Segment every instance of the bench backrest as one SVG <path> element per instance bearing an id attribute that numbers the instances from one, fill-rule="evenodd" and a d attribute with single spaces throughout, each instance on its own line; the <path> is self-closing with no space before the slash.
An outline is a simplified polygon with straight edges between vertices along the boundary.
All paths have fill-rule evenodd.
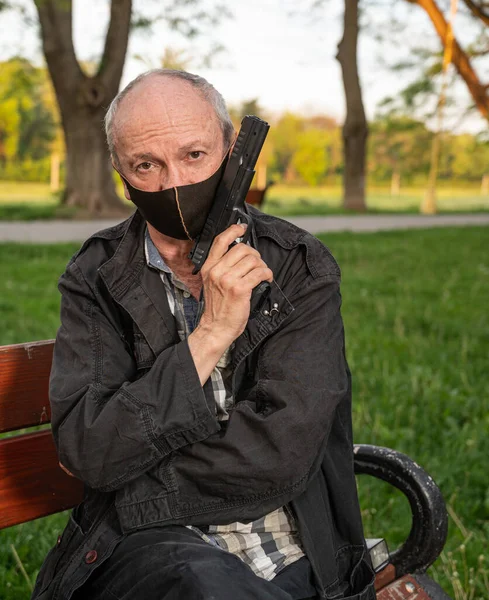
<path id="1" fill-rule="evenodd" d="M 50 429 L 0 438 L 0 529 L 70 508 L 82 501 L 83 489 L 81 482 L 67 475 L 59 466 Z M 48 385 L 54 341 L 46 341 L 0 347 L 0 434 L 50 423 L 50 411 L 48 395 Z"/>

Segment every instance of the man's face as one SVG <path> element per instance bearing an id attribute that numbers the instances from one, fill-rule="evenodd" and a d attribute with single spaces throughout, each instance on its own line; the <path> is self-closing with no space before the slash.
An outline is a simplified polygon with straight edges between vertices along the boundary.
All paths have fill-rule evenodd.
<path id="1" fill-rule="evenodd" d="M 188 82 L 167 77 L 151 77 L 132 90 L 121 103 L 115 116 L 114 129 L 116 150 L 120 165 L 119 170 L 133 186 L 146 191 L 155 191 L 200 182 L 211 176 L 219 167 L 223 159 L 224 151 L 223 134 L 217 117 L 212 107 Z"/>

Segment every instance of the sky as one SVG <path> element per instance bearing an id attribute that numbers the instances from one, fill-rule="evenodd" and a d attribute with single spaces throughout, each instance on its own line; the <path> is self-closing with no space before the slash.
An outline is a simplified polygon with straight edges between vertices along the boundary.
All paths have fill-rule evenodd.
<path id="1" fill-rule="evenodd" d="M 322 9 L 315 11 L 305 9 L 313 0 L 228 0 L 226 5 L 234 16 L 224 19 L 205 36 L 191 41 L 168 30 L 164 23 L 154 25 L 151 33 L 135 33 L 131 36 L 122 82 L 122 87 L 138 74 L 150 67 L 157 67 L 166 47 L 185 50 L 193 59 L 188 69 L 205 77 L 221 92 L 228 103 L 235 105 L 245 100 L 256 98 L 264 109 L 276 114 L 288 110 L 330 115 L 341 122 L 346 112 L 340 67 L 335 57 L 342 32 L 342 1 L 327 0 Z M 363 19 L 364 27 L 359 39 L 359 68 L 367 116 L 373 119 L 379 102 L 387 96 L 395 96 L 407 83 L 406 75 L 392 72 L 385 65 L 407 57 L 405 47 L 406 40 L 414 35 L 437 47 L 437 40 L 427 17 L 421 9 L 405 2 L 397 2 L 397 17 L 407 25 L 382 45 L 375 41 L 374 32 L 385 29 L 385 14 L 392 9 L 392 0 L 384 0 L 389 6 L 373 8 Z M 96 60 L 101 53 L 109 15 L 109 0 L 74 0 L 74 43 L 79 60 Z M 0 61 L 19 53 L 39 63 L 43 58 L 35 28 L 23 25 L 17 15 L 0 15 Z M 201 58 L 212 44 L 220 44 L 225 49 L 215 57 L 211 69 L 201 65 Z M 485 128 L 484 121 L 476 115 L 462 123 L 462 129 L 476 132 Z M 163 3 L 155 0 L 144 0 L 145 11 L 156 13 Z M 466 104 L 468 95 L 464 85 L 457 87 L 457 100 L 461 106 Z M 20 0 L 32 12 L 32 0 Z M 455 23 L 456 35 L 463 36 L 462 20 L 458 31 Z M 211 6 L 211 0 L 202 0 L 205 6 Z"/>

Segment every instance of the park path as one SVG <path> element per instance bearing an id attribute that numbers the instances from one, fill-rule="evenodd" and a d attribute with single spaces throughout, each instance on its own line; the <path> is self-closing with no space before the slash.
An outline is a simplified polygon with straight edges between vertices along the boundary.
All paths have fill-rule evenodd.
<path id="1" fill-rule="evenodd" d="M 489 214 L 485 213 L 477 214 L 466 214 L 425 216 L 421 215 L 369 215 L 347 216 L 305 216 L 289 217 L 287 220 L 314 234 L 322 232 L 335 231 L 370 232 L 390 230 L 460 226 L 489 226 Z M 61 220 L 50 221 L 12 222 L 5 221 L 0 223 L 0 242 L 30 242 L 35 243 L 70 242 L 81 242 L 97 231 L 116 224 L 117 220 L 72 221 Z"/>

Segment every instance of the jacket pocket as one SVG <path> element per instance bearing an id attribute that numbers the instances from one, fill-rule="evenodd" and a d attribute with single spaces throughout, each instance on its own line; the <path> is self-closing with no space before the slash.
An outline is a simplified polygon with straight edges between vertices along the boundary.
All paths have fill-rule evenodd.
<path id="1" fill-rule="evenodd" d="M 374 584 L 375 575 L 367 560 L 362 556 L 353 569 L 350 578 L 350 595 L 345 596 L 343 600 L 375 600 L 376 596 Z"/>
<path id="2" fill-rule="evenodd" d="M 146 369 L 150 368 L 153 364 L 155 360 L 155 356 L 144 336 L 140 333 L 134 332 L 134 356 L 136 363 L 137 369 Z"/>

